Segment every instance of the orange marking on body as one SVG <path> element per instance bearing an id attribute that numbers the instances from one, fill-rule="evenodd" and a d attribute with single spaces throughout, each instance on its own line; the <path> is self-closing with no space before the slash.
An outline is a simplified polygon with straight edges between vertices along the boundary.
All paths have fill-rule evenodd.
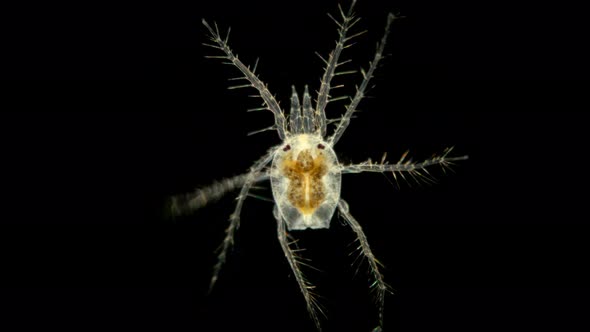
<path id="1" fill-rule="evenodd" d="M 302 150 L 295 159 L 290 158 L 291 154 L 287 155 L 282 165 L 282 170 L 285 176 L 290 180 L 288 190 L 287 188 L 289 202 L 303 214 L 312 214 L 321 204 L 325 198 L 325 190 L 322 178 L 327 173 L 326 160 L 320 153 L 316 158 L 313 158 L 309 150 Z"/>

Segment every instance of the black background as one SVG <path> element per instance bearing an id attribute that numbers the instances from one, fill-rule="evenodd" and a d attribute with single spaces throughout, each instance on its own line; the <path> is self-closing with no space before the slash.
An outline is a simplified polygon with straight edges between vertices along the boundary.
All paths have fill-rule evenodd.
<path id="1" fill-rule="evenodd" d="M 291 85 L 317 87 L 323 64 L 313 53 L 328 54 L 336 37 L 335 25 L 324 14 L 336 12 L 336 1 L 304 1 L 295 3 L 250 1 L 139 3 L 28 3 L 4 10 L 3 67 L 3 112 L 0 124 L 3 178 L 1 249 L 0 325 L 5 332 L 50 329 L 65 331 L 242 331 L 314 331 L 303 301 L 277 240 L 271 202 L 247 199 L 235 248 L 214 291 L 207 296 L 208 279 L 234 202 L 231 195 L 193 215 L 170 220 L 163 217 L 165 198 L 243 172 L 278 139 L 272 131 L 248 137 L 247 133 L 273 124 L 269 112 L 247 113 L 246 109 L 259 106 L 258 100 L 246 96 L 253 91 L 225 89 L 237 70 L 205 57 L 216 53 L 200 44 L 206 41 L 201 17 L 233 28 L 230 43 L 243 61 L 253 63 L 260 56 L 259 75 L 286 108 Z M 363 227 L 395 293 L 386 300 L 386 331 L 452 330 L 457 331 L 588 331 L 588 226 L 585 210 L 586 100 L 588 69 L 581 12 L 562 3 L 488 2 L 360 1 L 356 11 L 363 18 L 357 29 L 369 29 L 343 57 L 355 60 L 350 69 L 369 63 L 389 10 L 407 16 L 393 25 L 385 59 L 374 80 L 375 86 L 335 150 L 343 163 L 378 160 L 385 150 L 393 162 L 408 148 L 416 160 L 454 145 L 456 155 L 470 155 L 447 175 L 436 171 L 438 185 L 393 185 L 389 176 L 362 174 L 344 176 L 342 194 Z M 350 256 L 353 235 L 335 215 L 330 230 L 297 232 L 306 255 L 321 272 L 308 271 L 322 298 L 328 316 L 323 322 L 326 331 L 369 331 L 376 323 L 363 265 L 355 278 Z M 349 94 L 359 76 L 340 78 Z M 337 116 L 344 106 L 336 102 L 328 108 L 328 116 Z M 256 191 L 270 198 L 269 188 Z"/>

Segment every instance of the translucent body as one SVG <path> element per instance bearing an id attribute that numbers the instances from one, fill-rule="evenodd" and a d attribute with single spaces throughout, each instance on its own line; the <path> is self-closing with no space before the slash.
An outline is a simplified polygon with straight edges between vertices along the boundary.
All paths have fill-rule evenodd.
<path id="1" fill-rule="evenodd" d="M 282 149 L 277 149 L 273 158 L 271 169 L 271 184 L 274 200 L 277 205 L 279 213 L 285 221 L 289 230 L 300 230 L 308 228 L 314 229 L 329 228 L 330 221 L 340 199 L 341 177 L 341 172 L 336 155 L 331 147 L 321 137 L 310 134 L 300 134 L 287 139 Z"/>
<path id="2" fill-rule="evenodd" d="M 325 65 L 315 99 L 305 85 L 301 103 L 294 86 L 291 97 L 291 106 L 288 113 L 279 104 L 264 82 L 256 74 L 256 65 L 251 67 L 243 63 L 228 45 L 229 32 L 223 39 L 217 25 L 211 26 L 203 19 L 203 24 L 209 32 L 210 41 L 207 45 L 219 51 L 221 55 L 213 56 L 238 69 L 241 75 L 230 80 L 244 82 L 229 88 L 254 88 L 262 101 L 262 106 L 251 110 L 269 110 L 274 116 L 274 125 L 255 132 L 275 130 L 282 143 L 272 147 L 252 165 L 246 173 L 232 178 L 223 180 L 189 194 L 172 197 L 171 210 L 175 215 L 198 209 L 231 191 L 239 189 L 234 211 L 229 218 L 230 222 L 219 250 L 210 285 L 212 289 L 234 243 L 234 236 L 240 225 L 242 208 L 247 197 L 261 197 L 253 193 L 254 185 L 270 179 L 274 201 L 273 214 L 277 223 L 277 237 L 305 301 L 309 313 L 317 329 L 321 330 L 319 313 L 323 313 L 315 292 L 315 286 L 305 277 L 304 267 L 309 266 L 309 260 L 303 258 L 290 230 L 296 230 L 329 228 L 331 219 L 337 208 L 342 221 L 354 231 L 358 244 L 355 249 L 368 266 L 369 282 L 378 311 L 378 325 L 372 332 L 382 331 L 384 318 L 384 301 L 389 289 L 380 270 L 379 263 L 372 251 L 360 224 L 351 213 L 348 203 L 340 197 L 341 175 L 369 172 L 390 173 L 397 182 L 398 176 L 432 184 L 434 180 L 427 168 L 439 165 L 444 171 L 456 161 L 464 160 L 468 157 L 447 157 L 453 148 L 446 149 L 442 154 L 420 162 L 406 161 L 407 152 L 396 163 L 390 164 L 384 156 L 377 164 L 370 160 L 340 166 L 333 149 L 349 125 L 383 56 L 390 27 L 396 16 L 389 13 L 381 40 L 377 43 L 375 53 L 367 68 L 358 70 L 363 77 L 352 96 L 333 96 L 333 78 L 354 72 L 340 67 L 350 61 L 341 60 L 341 54 L 361 32 L 350 36 L 346 33 L 360 20 L 352 13 L 356 0 L 352 1 L 346 13 L 340 6 L 338 19 L 330 16 L 338 25 L 338 38 L 335 46 L 326 59 L 320 56 Z M 330 102 L 344 99 L 350 100 L 340 117 L 327 118 L 325 111 Z"/>

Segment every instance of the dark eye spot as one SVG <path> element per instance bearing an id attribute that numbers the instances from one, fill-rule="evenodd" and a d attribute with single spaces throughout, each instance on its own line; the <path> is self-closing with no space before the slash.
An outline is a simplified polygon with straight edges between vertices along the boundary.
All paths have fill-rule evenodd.
<path id="1" fill-rule="evenodd" d="M 317 147 L 319 149 L 323 149 L 326 147 L 324 145 L 320 144 L 318 144 Z"/>
<path id="2" fill-rule="evenodd" d="M 290 145 L 286 145 L 283 149 L 283 151 L 287 151 L 291 149 Z"/>

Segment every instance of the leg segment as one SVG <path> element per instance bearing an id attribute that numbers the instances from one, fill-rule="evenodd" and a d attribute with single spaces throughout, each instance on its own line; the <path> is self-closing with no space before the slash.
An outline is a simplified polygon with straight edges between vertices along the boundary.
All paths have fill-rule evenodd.
<path id="1" fill-rule="evenodd" d="M 314 287 L 305 278 L 301 270 L 300 265 L 305 265 L 305 263 L 300 262 L 301 258 L 297 257 L 294 250 L 290 248 L 289 244 L 288 235 L 285 222 L 282 219 L 276 205 L 273 212 L 278 225 L 278 237 L 280 244 L 292 270 L 302 293 L 305 299 L 308 311 L 318 330 L 321 330 L 320 324 L 317 311 L 321 311 L 314 294 L 312 291 Z"/>
<path id="2" fill-rule="evenodd" d="M 191 193 L 174 196 L 170 198 L 169 207 L 169 213 L 173 216 L 188 214 L 205 206 L 210 203 L 215 202 L 229 192 L 235 190 L 244 185 L 249 178 L 250 173 L 246 173 L 240 175 L 218 181 L 206 187 L 197 189 Z M 260 182 L 268 179 L 270 177 L 266 174 L 260 174 L 254 179 L 254 183 Z"/>
<path id="3" fill-rule="evenodd" d="M 271 162 L 275 148 L 273 148 L 263 157 L 254 164 L 250 169 L 249 173 L 247 173 L 237 200 L 236 206 L 233 213 L 230 216 L 230 224 L 225 231 L 226 235 L 219 249 L 218 260 L 213 269 L 213 274 L 210 283 L 209 291 L 211 291 L 217 281 L 219 273 L 227 257 L 227 253 L 233 244 L 234 233 L 239 227 L 241 209 L 250 189 L 259 177 L 264 176 L 262 172 L 268 163 Z"/>
<path id="4" fill-rule="evenodd" d="M 384 299 L 385 295 L 389 290 L 389 286 L 384 281 L 383 275 L 380 272 L 378 267 L 379 263 L 373 254 L 370 248 L 366 237 L 362 230 L 362 228 L 355 218 L 350 214 L 348 205 L 345 201 L 341 199 L 338 204 L 339 212 L 354 231 L 359 241 L 359 248 L 363 256 L 366 258 L 369 265 L 371 277 L 370 281 L 371 283 L 371 287 L 374 291 L 379 313 L 379 326 L 373 330 L 376 331 L 381 331 L 383 325 Z"/>
<path id="5" fill-rule="evenodd" d="M 231 88 L 252 87 L 258 90 L 261 98 L 263 99 L 265 108 L 269 110 L 273 113 L 275 120 L 275 124 L 272 128 L 276 129 L 281 140 L 285 139 L 287 131 L 286 124 L 286 118 L 278 103 L 268 89 L 265 83 L 262 82 L 255 73 L 255 67 L 251 72 L 250 68 L 242 63 L 229 47 L 227 43 L 229 35 L 229 30 L 226 38 L 222 40 L 222 38 L 216 24 L 214 29 L 203 19 L 202 21 L 203 25 L 207 28 L 210 34 L 210 39 L 216 44 L 204 44 L 222 51 L 226 54 L 218 57 L 228 61 L 228 63 L 233 65 L 239 69 L 242 73 L 243 77 L 236 78 L 248 80 L 249 84 L 235 86 Z"/>
<path id="6" fill-rule="evenodd" d="M 376 331 L 381 331 L 383 324 L 383 313 L 385 301 L 385 293 L 389 292 L 389 287 L 383 280 L 383 276 L 379 270 L 379 263 L 373 254 L 366 237 L 361 226 L 351 214 L 348 207 L 348 203 L 342 199 L 338 203 L 338 210 L 355 233 L 359 242 L 359 248 L 369 264 L 369 270 L 372 276 L 371 285 L 375 292 L 375 297 L 379 311 L 379 326 L 373 330 Z"/>
<path id="7" fill-rule="evenodd" d="M 340 121 L 333 135 L 328 140 L 331 145 L 334 146 L 340 138 L 350 123 L 350 120 L 358 105 L 364 96 L 365 91 L 376 69 L 379 62 L 383 56 L 384 49 L 389 32 L 391 24 L 396 17 L 391 12 L 388 16 L 384 34 L 381 40 L 377 45 L 377 50 L 373 59 L 370 63 L 368 71 L 360 70 L 363 76 L 363 80 L 360 86 L 357 87 L 355 95 L 348 106 L 345 114 Z"/>
<path id="8" fill-rule="evenodd" d="M 404 178 L 405 178 L 404 173 L 409 175 L 417 181 L 422 180 L 426 182 L 433 182 L 433 180 L 426 168 L 435 165 L 440 165 L 444 170 L 453 165 L 455 161 L 467 160 L 468 156 L 452 157 L 448 157 L 448 155 L 453 149 L 452 147 L 445 150 L 440 156 L 436 156 L 421 162 L 416 163 L 409 161 L 405 161 L 408 152 L 404 153 L 400 159 L 396 164 L 388 164 L 385 160 L 385 155 L 381 162 L 375 163 L 369 159 L 368 161 L 358 164 L 343 166 L 342 173 L 380 172 L 378 173 L 391 172 L 396 180 L 398 174 Z"/>
<path id="9" fill-rule="evenodd" d="M 346 46 L 346 43 L 356 36 L 347 37 L 347 32 L 359 20 L 353 18 L 353 10 L 356 0 L 353 0 L 347 13 L 345 13 L 339 5 L 341 21 L 337 20 L 330 16 L 336 23 L 339 27 L 338 31 L 339 37 L 334 50 L 330 53 L 327 61 L 322 58 L 326 65 L 324 73 L 321 80 L 318 96 L 315 114 L 315 120 L 319 134 L 324 137 L 326 133 L 326 121 L 325 108 L 329 100 L 329 96 L 331 85 L 331 81 L 336 74 L 336 68 L 343 63 L 338 63 L 340 55 Z"/>

